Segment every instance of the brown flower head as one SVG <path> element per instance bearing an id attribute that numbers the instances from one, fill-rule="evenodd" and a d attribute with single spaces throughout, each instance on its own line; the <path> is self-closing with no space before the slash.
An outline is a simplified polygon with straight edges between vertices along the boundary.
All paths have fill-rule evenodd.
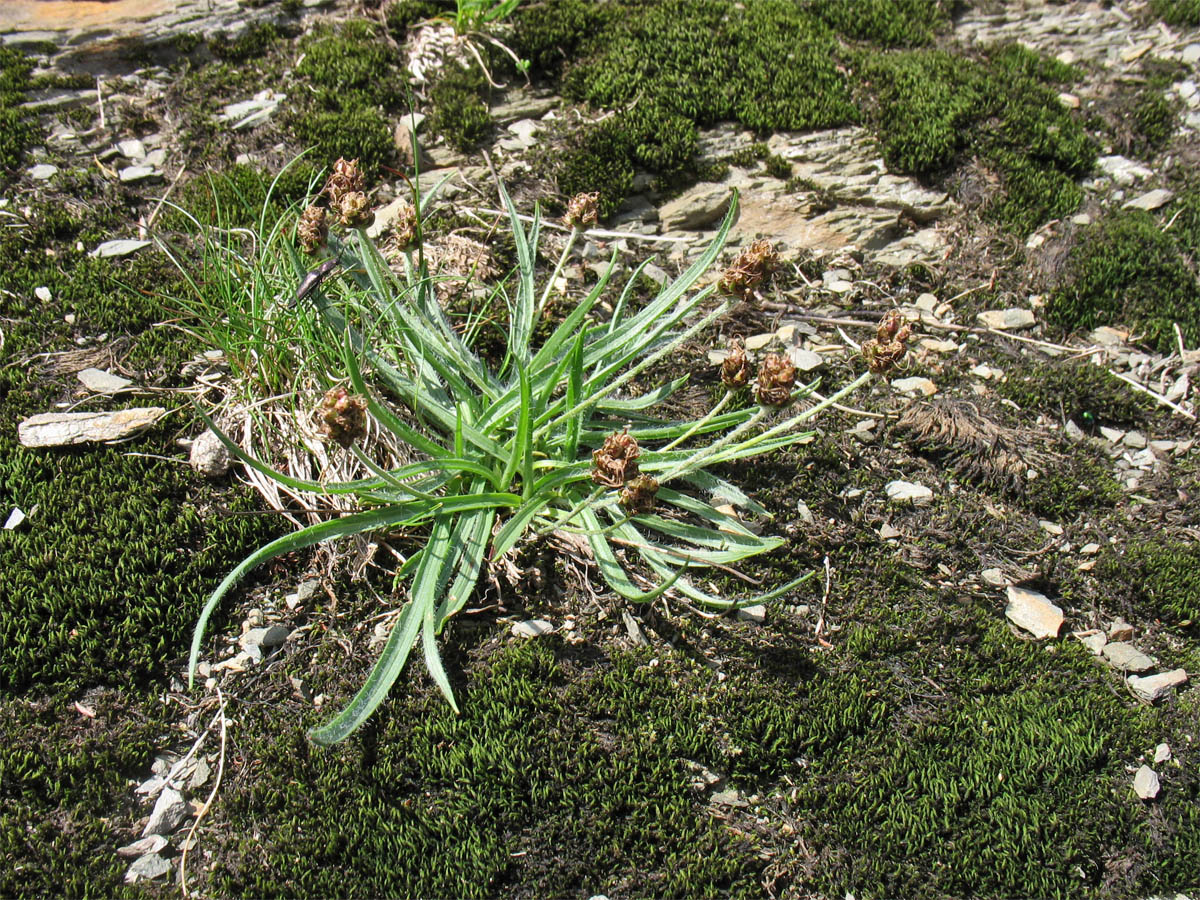
<path id="1" fill-rule="evenodd" d="M 340 157 L 334 165 L 332 174 L 328 178 L 324 191 L 328 194 L 332 206 L 336 208 L 340 205 L 342 197 L 348 193 L 363 192 L 364 188 L 364 180 L 359 168 L 357 159 L 347 161 Z"/>
<path id="2" fill-rule="evenodd" d="M 791 398 L 791 392 L 795 383 L 796 367 L 786 355 L 771 353 L 765 357 L 760 368 L 755 394 L 757 402 L 762 405 L 781 407 L 787 405 Z"/>
<path id="3" fill-rule="evenodd" d="M 363 398 L 352 394 L 341 386 L 330 389 L 325 395 L 317 411 L 322 436 L 346 448 L 366 436 L 366 415 L 367 405 Z"/>
<path id="4" fill-rule="evenodd" d="M 626 431 L 614 433 L 606 438 L 602 447 L 593 452 L 593 468 L 592 479 L 595 483 L 614 488 L 622 487 L 625 483 L 638 475 L 637 459 L 640 454 L 640 449 L 635 438 Z"/>
<path id="5" fill-rule="evenodd" d="M 296 230 L 296 237 L 299 244 L 306 253 L 312 254 L 320 247 L 325 244 L 328 232 L 328 225 L 325 208 L 313 205 L 306 208 L 298 220 Z"/>
<path id="6" fill-rule="evenodd" d="M 338 213 L 340 222 L 347 227 L 365 227 L 372 221 L 374 214 L 370 208 L 368 199 L 364 193 L 355 191 L 344 194 L 335 207 Z"/>
<path id="7" fill-rule="evenodd" d="M 871 373 L 882 374 L 890 370 L 905 356 L 907 348 L 906 344 L 912 333 L 911 325 L 896 311 L 892 309 L 883 319 L 877 329 L 876 338 L 865 341 L 862 345 L 861 351 Z"/>
<path id="8" fill-rule="evenodd" d="M 631 515 L 647 514 L 653 511 L 655 507 L 655 500 L 659 485 L 657 479 L 651 476 L 642 474 L 629 480 L 621 491 L 619 501 L 622 507 Z"/>
<path id="9" fill-rule="evenodd" d="M 755 241 L 741 251 L 723 272 L 718 282 L 718 288 L 723 293 L 739 296 L 744 300 L 749 299 L 757 288 L 778 264 L 778 256 L 768 240 L 760 239 Z"/>
<path id="10" fill-rule="evenodd" d="M 744 387 L 750 380 L 751 370 L 741 338 L 734 338 L 729 343 L 728 354 L 721 364 L 721 379 L 726 388 L 732 391 Z"/>
<path id="11" fill-rule="evenodd" d="M 403 203 L 392 226 L 394 244 L 397 250 L 404 251 L 416 242 L 418 221 L 416 211 L 412 203 Z"/>
<path id="12" fill-rule="evenodd" d="M 564 223 L 573 229 L 580 229 L 597 224 L 598 218 L 598 208 L 599 192 L 579 193 L 568 202 Z"/>

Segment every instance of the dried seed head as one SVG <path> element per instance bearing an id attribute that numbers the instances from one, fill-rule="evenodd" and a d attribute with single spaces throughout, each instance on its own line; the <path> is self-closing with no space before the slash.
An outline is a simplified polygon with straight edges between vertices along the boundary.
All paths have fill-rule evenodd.
<path id="1" fill-rule="evenodd" d="M 373 219 L 374 213 L 369 207 L 369 201 L 365 194 L 356 190 L 342 195 L 336 206 L 340 222 L 347 227 L 366 227 Z"/>
<path id="2" fill-rule="evenodd" d="M 573 229 L 580 229 L 597 224 L 598 218 L 598 208 L 599 192 L 577 194 L 569 201 L 564 219 L 564 223 Z"/>
<path id="3" fill-rule="evenodd" d="M 299 244 L 306 253 L 311 254 L 325 244 L 328 232 L 328 223 L 325 208 L 313 205 L 306 208 L 298 220 L 296 230 L 296 237 Z"/>
<path id="4" fill-rule="evenodd" d="M 734 337 L 729 343 L 728 354 L 721 364 L 721 379 L 726 388 L 730 390 L 736 390 L 745 386 L 750 381 L 751 371 L 742 340 Z"/>
<path id="5" fill-rule="evenodd" d="M 760 368 L 755 393 L 757 402 L 762 405 L 781 407 L 787 405 L 791 398 L 791 392 L 795 383 L 796 367 L 786 355 L 771 353 L 766 356 Z"/>
<path id="6" fill-rule="evenodd" d="M 912 333 L 911 325 L 896 311 L 892 309 L 881 322 L 876 333 L 876 338 L 865 341 L 862 345 L 861 352 L 871 372 L 878 374 L 885 373 L 894 367 L 906 354 L 906 344 Z"/>
<path id="7" fill-rule="evenodd" d="M 366 435 L 366 415 L 367 405 L 363 398 L 352 394 L 343 387 L 338 386 L 331 389 L 325 394 L 317 412 L 320 423 L 320 431 L 323 437 L 347 448 Z"/>
<path id="8" fill-rule="evenodd" d="M 622 506 L 630 515 L 647 514 L 653 511 L 655 507 L 655 500 L 659 485 L 657 479 L 651 476 L 642 474 L 629 480 L 621 491 L 619 501 Z"/>
<path id="9" fill-rule="evenodd" d="M 332 206 L 338 207 L 343 196 L 349 193 L 364 191 L 364 180 L 359 168 L 357 159 L 348 161 L 343 158 L 339 158 L 333 167 L 333 171 L 326 182 L 325 191 L 329 197 Z"/>
<path id="10" fill-rule="evenodd" d="M 606 438 L 601 448 L 593 451 L 593 468 L 592 479 L 595 483 L 614 488 L 621 487 L 628 481 L 638 475 L 637 459 L 640 454 L 640 449 L 635 438 L 627 432 L 616 432 Z"/>
<path id="11" fill-rule="evenodd" d="M 768 240 L 759 239 L 743 249 L 723 272 L 718 282 L 718 289 L 724 293 L 739 296 L 745 301 L 753 296 L 754 291 L 774 269 L 778 263 L 778 256 Z"/>
<path id="12" fill-rule="evenodd" d="M 397 250 L 404 251 L 416 242 L 418 221 L 416 211 L 412 204 L 406 203 L 401 206 L 392 228 L 394 245 Z"/>

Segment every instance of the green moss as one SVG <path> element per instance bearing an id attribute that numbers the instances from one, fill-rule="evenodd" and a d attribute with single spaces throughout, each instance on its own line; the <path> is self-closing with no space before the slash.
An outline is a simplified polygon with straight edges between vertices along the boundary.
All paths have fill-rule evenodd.
<path id="1" fill-rule="evenodd" d="M 820 0 L 811 4 L 813 12 L 840 33 L 848 37 L 890 47 L 910 47 L 928 44 L 936 33 L 949 26 L 953 3 L 949 4 L 935 0 Z"/>
<path id="2" fill-rule="evenodd" d="M 766 158 L 766 172 L 773 177 L 783 180 L 787 179 L 791 176 L 792 170 L 792 165 L 788 160 L 777 154 L 772 154 Z"/>
<path id="3" fill-rule="evenodd" d="M 394 49 L 381 40 L 375 26 L 368 21 L 354 20 L 337 27 L 320 27 L 301 42 L 302 61 L 296 67 L 296 76 L 307 81 L 313 89 L 288 92 L 296 99 L 284 121 L 300 144 L 315 147 L 313 159 L 324 165 L 340 157 L 358 159 L 365 176 L 370 180 L 378 176 L 381 166 L 394 158 L 391 118 L 407 107 L 406 84 Z"/>
<path id="4" fill-rule="evenodd" d="M 284 36 L 283 30 L 273 23 L 266 22 L 249 25 L 234 38 L 220 33 L 209 40 L 209 49 L 216 58 L 225 62 L 238 64 L 261 58 L 269 52 Z"/>
<path id="5" fill-rule="evenodd" d="M 1151 10 L 1166 23 L 1178 26 L 1200 26 L 1200 0 L 1151 0 Z"/>
<path id="6" fill-rule="evenodd" d="M 313 163 L 302 160 L 275 176 L 248 165 L 235 165 L 221 171 L 190 179 L 177 189 L 173 202 L 196 218 L 203 225 L 219 225 L 223 227 L 256 228 L 261 218 L 269 224 L 278 220 L 291 205 L 302 201 L 308 196 L 312 187 L 320 188 L 319 171 Z M 165 231 L 187 230 L 183 213 L 172 210 L 161 217 L 161 226 Z"/>
<path id="7" fill-rule="evenodd" d="M 568 62 L 577 60 L 581 54 L 581 48 L 588 46 L 599 35 L 606 32 L 623 14 L 622 5 L 617 3 L 597 3 L 590 0 L 547 0 L 547 2 L 520 5 L 514 17 L 513 48 L 521 58 L 530 59 L 532 71 L 544 76 L 559 77 Z"/>
<path id="8" fill-rule="evenodd" d="M 389 33 L 396 41 L 403 41 L 410 27 L 417 23 L 452 13 L 455 5 L 445 0 L 394 0 L 385 7 L 384 20 Z"/>
<path id="9" fill-rule="evenodd" d="M 1036 516 L 1058 522 L 1071 522 L 1083 514 L 1113 507 L 1123 496 L 1120 486 L 1115 479 L 1108 461 L 1084 451 L 1078 451 L 1073 455 L 1046 468 L 1026 490 L 1024 503 Z"/>
<path id="10" fill-rule="evenodd" d="M 1139 156 L 1151 156 L 1165 148 L 1175 130 L 1178 120 L 1178 111 L 1175 105 L 1166 98 L 1161 90 L 1147 89 L 1137 93 L 1133 99 L 1131 112 L 1128 117 L 1134 132 L 1129 151 Z"/>
<path id="11" fill-rule="evenodd" d="M 33 61 L 19 52 L 0 46 L 0 179 L 7 172 L 19 166 L 28 147 L 36 140 L 37 128 L 32 118 L 21 106 L 30 87 L 30 74 L 33 68 Z"/>
<path id="12" fill-rule="evenodd" d="M 941 51 L 916 51 L 886 55 L 862 54 L 860 60 L 874 125 L 886 161 L 893 170 L 928 176 L 947 173 L 970 152 L 998 175 L 1003 190 L 983 207 L 984 215 L 1019 233 L 1028 233 L 1046 219 L 1064 216 L 1076 208 L 1083 194 L 1074 180 L 1091 170 L 1097 150 L 1080 123 L 1057 99 L 1057 92 L 1048 86 L 1075 76 L 1075 70 L 1019 46 L 1004 45 L 990 49 L 979 61 Z"/>
<path id="13" fill-rule="evenodd" d="M 1139 543 L 1132 543 L 1120 554 L 1109 554 L 1101 560 L 1100 575 L 1124 586 L 1130 599 L 1146 617 L 1164 617 L 1175 623 L 1200 623 L 1200 546 L 1176 540 L 1165 540 L 1156 534 Z"/>
<path id="14" fill-rule="evenodd" d="M 433 109 L 430 119 L 430 129 L 444 137 L 450 145 L 463 152 L 468 152 L 474 149 L 491 134 L 492 124 L 486 101 L 489 86 L 484 75 L 477 66 L 468 67 L 453 62 L 442 71 L 430 93 Z"/>
<path id="15" fill-rule="evenodd" d="M 1200 286 L 1182 254 L 1176 236 L 1162 230 L 1153 216 L 1140 211 L 1123 211 L 1112 215 L 1088 231 L 1069 256 L 1067 277 L 1050 295 L 1045 308 L 1048 320 L 1064 329 L 1077 330 L 1120 324 L 1134 326 L 1147 342 L 1162 352 L 1170 352 L 1175 343 L 1174 323 L 1178 324 L 1189 346 L 1200 341 Z M 1179 235 L 1186 238 L 1191 226 L 1190 221 Z"/>
<path id="16" fill-rule="evenodd" d="M 996 386 L 997 393 L 1023 408 L 1039 412 L 1057 421 L 1072 420 L 1082 427 L 1105 425 L 1123 428 L 1137 427 L 1148 423 L 1155 410 L 1152 401 L 1112 375 L 1103 367 L 1084 361 L 1070 363 L 1028 360 Z"/>

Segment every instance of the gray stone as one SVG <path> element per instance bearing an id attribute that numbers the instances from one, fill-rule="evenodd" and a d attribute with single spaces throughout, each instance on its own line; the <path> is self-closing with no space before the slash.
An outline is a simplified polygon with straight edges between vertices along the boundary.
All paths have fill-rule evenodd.
<path id="1" fill-rule="evenodd" d="M 87 368 L 77 373 L 78 380 L 87 388 L 96 393 L 117 394 L 133 385 L 132 381 L 97 368 Z"/>
<path id="2" fill-rule="evenodd" d="M 135 165 L 123 168 L 119 172 L 120 180 L 124 183 L 134 183 L 150 179 L 161 177 L 161 172 L 149 165 Z"/>
<path id="3" fill-rule="evenodd" d="M 207 477 L 214 478 L 224 476 L 232 466 L 232 455 L 225 445 L 213 431 L 207 430 L 193 440 L 189 454 L 189 463 L 194 470 Z"/>
<path id="4" fill-rule="evenodd" d="M 160 852 L 168 843 L 167 839 L 159 834 L 152 834 L 117 849 L 117 855 L 126 858 L 133 858 Z"/>
<path id="5" fill-rule="evenodd" d="M 720 184 L 701 183 L 663 205 L 659 210 L 660 220 L 664 231 L 684 230 L 697 230 L 721 218 L 728 208 L 731 192 L 729 188 Z"/>
<path id="6" fill-rule="evenodd" d="M 218 119 L 235 123 L 229 127 L 235 130 L 251 127 L 267 120 L 276 110 L 281 102 L 287 98 L 287 94 L 277 93 L 270 89 L 266 89 L 256 94 L 252 99 L 228 105 Z"/>
<path id="7" fill-rule="evenodd" d="M 930 379 L 918 376 L 904 378 L 896 379 L 891 382 L 893 389 L 910 396 L 919 396 L 928 397 L 937 393 L 938 389 L 935 383 Z"/>
<path id="8" fill-rule="evenodd" d="M 1136 449 L 1145 449 L 1148 444 L 1146 436 L 1139 431 L 1133 430 L 1126 433 L 1122 439 L 1123 443 L 1127 446 Z"/>
<path id="9" fill-rule="evenodd" d="M 126 239 L 103 242 L 88 254 L 93 257 L 104 258 L 126 256 L 150 245 L 151 241 Z"/>
<path id="10" fill-rule="evenodd" d="M 758 604 L 739 608 L 735 616 L 740 620 L 750 622 L 754 624 L 764 624 L 766 617 L 766 609 L 765 605 Z"/>
<path id="11" fill-rule="evenodd" d="M 114 412 L 82 413 L 48 413 L 35 415 L 18 424 L 18 437 L 24 447 L 47 447 L 119 440 L 128 437 L 154 425 L 167 412 L 162 407 L 126 409 Z"/>
<path id="12" fill-rule="evenodd" d="M 1128 643 L 1120 641 L 1106 643 L 1102 651 L 1105 658 L 1113 667 L 1125 671 L 1139 673 L 1149 670 L 1156 664 L 1155 660 Z"/>
<path id="13" fill-rule="evenodd" d="M 1097 167 L 1111 178 L 1118 185 L 1130 185 L 1136 180 L 1147 178 L 1154 174 L 1151 170 L 1122 156 L 1113 156 L 1101 157 L 1097 162 Z"/>
<path id="14" fill-rule="evenodd" d="M 787 355 L 791 361 L 799 371 L 806 372 L 812 371 L 823 365 L 824 361 L 823 357 L 818 353 L 806 349 L 793 347 L 788 349 Z"/>
<path id="15" fill-rule="evenodd" d="M 239 639 L 239 644 L 245 650 L 253 654 L 254 650 L 268 649 L 282 645 L 286 640 L 289 633 L 287 628 L 278 624 L 269 626 L 252 628 L 245 632 Z"/>
<path id="16" fill-rule="evenodd" d="M 300 583 L 297 589 L 297 600 L 301 602 L 305 602 L 314 596 L 320 585 L 319 579 L 310 579 Z"/>
<path id="17" fill-rule="evenodd" d="M 18 507 L 14 507 L 5 521 L 3 526 L 3 530 L 12 531 L 20 527 L 25 521 L 27 517 L 23 510 Z"/>
<path id="18" fill-rule="evenodd" d="M 1080 636 L 1080 641 L 1095 655 L 1101 655 L 1106 643 L 1106 638 L 1103 633 L 1098 631 L 1090 634 Z"/>
<path id="19" fill-rule="evenodd" d="M 149 853 L 139 858 L 130 866 L 125 875 L 125 882 L 131 884 L 143 880 L 152 880 L 169 874 L 171 870 L 171 863 L 156 853 Z"/>
<path id="20" fill-rule="evenodd" d="M 521 119 L 529 118 L 540 119 L 561 103 L 561 98 L 554 96 L 537 97 L 522 94 L 518 94 L 507 102 L 493 107 L 490 111 L 493 120 L 502 125 Z"/>
<path id="21" fill-rule="evenodd" d="M 52 294 L 48 288 L 44 286 L 35 288 L 34 294 L 37 299 L 43 302 L 50 302 L 52 298 Z"/>
<path id="22" fill-rule="evenodd" d="M 1132 639 L 1134 631 L 1131 625 L 1119 616 L 1110 626 L 1107 632 L 1108 641 L 1128 641 Z"/>
<path id="23" fill-rule="evenodd" d="M 1002 570 L 998 568 L 989 568 L 981 571 L 981 576 L 984 581 L 992 586 L 1001 587 L 1007 587 L 1011 582 L 1009 578 L 1003 574 Z"/>
<path id="24" fill-rule="evenodd" d="M 205 758 L 201 757 L 196 761 L 194 770 L 189 780 L 188 785 L 189 790 L 195 790 L 203 786 L 208 780 L 211 774 L 211 768 Z"/>
<path id="25" fill-rule="evenodd" d="M 1193 43 L 1188 45 L 1181 51 L 1181 58 L 1184 63 L 1194 64 L 1200 61 L 1200 44 Z"/>
<path id="26" fill-rule="evenodd" d="M 1041 593 L 1024 588 L 1011 585 L 1007 589 L 1007 597 L 1008 601 L 1005 613 L 1009 620 L 1038 639 L 1056 638 L 1064 620 L 1063 611 Z"/>
<path id="27" fill-rule="evenodd" d="M 147 153 L 146 147 L 142 141 L 137 139 L 120 141 L 117 146 L 122 156 L 134 160 L 140 160 L 146 157 Z"/>
<path id="28" fill-rule="evenodd" d="M 1160 781 L 1156 772 L 1147 765 L 1142 765 L 1135 774 L 1133 782 L 1133 788 L 1138 797 L 1143 800 L 1154 800 L 1160 791 Z"/>
<path id="29" fill-rule="evenodd" d="M 926 505 L 932 501 L 934 494 L 932 490 L 923 484 L 899 480 L 895 480 L 887 484 L 885 488 L 889 500 L 900 503 L 909 502 L 917 506 Z"/>
<path id="30" fill-rule="evenodd" d="M 56 166 L 49 164 L 40 164 L 32 167 L 28 173 L 33 180 L 47 180 L 55 175 L 60 170 Z"/>
<path id="31" fill-rule="evenodd" d="M 541 635 L 553 633 L 555 629 L 552 623 L 548 621 L 540 619 L 536 619 L 514 623 L 511 629 L 512 634 L 517 637 L 533 638 Z"/>
<path id="32" fill-rule="evenodd" d="M 1168 744 L 1164 742 L 1158 744 L 1155 749 L 1153 760 L 1156 764 L 1165 762 L 1170 760 L 1172 756 L 1171 750 Z"/>
<path id="33" fill-rule="evenodd" d="M 1172 191 L 1164 189 L 1154 189 L 1124 203 L 1122 207 L 1150 211 L 1160 208 L 1170 201 L 1174 195 Z"/>
<path id="34" fill-rule="evenodd" d="M 189 806 L 178 791 L 166 786 L 159 795 L 143 833 L 144 837 L 154 834 L 167 835 L 179 827 L 189 814 Z"/>
<path id="35" fill-rule="evenodd" d="M 1036 318 L 1031 310 L 1020 308 L 1011 308 L 1002 310 L 991 310 L 982 312 L 977 315 L 978 321 L 986 327 L 998 330 L 1018 330 L 1031 327 L 1036 323 Z"/>
<path id="36" fill-rule="evenodd" d="M 1174 689 L 1186 683 L 1188 679 L 1186 671 L 1180 667 L 1170 671 L 1148 676 L 1129 675 L 1126 680 L 1128 685 L 1138 697 L 1149 702 L 1154 702 L 1171 693 Z"/>

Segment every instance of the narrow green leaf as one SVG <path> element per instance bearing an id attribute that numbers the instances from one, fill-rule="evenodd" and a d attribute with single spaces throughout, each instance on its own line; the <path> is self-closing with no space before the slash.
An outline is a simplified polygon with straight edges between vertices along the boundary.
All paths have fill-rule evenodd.
<path id="1" fill-rule="evenodd" d="M 432 678 L 456 714 L 460 712 L 457 704 L 436 643 L 435 624 L 435 614 L 432 606 L 426 606 L 422 624 L 423 647 L 426 667 Z"/>

